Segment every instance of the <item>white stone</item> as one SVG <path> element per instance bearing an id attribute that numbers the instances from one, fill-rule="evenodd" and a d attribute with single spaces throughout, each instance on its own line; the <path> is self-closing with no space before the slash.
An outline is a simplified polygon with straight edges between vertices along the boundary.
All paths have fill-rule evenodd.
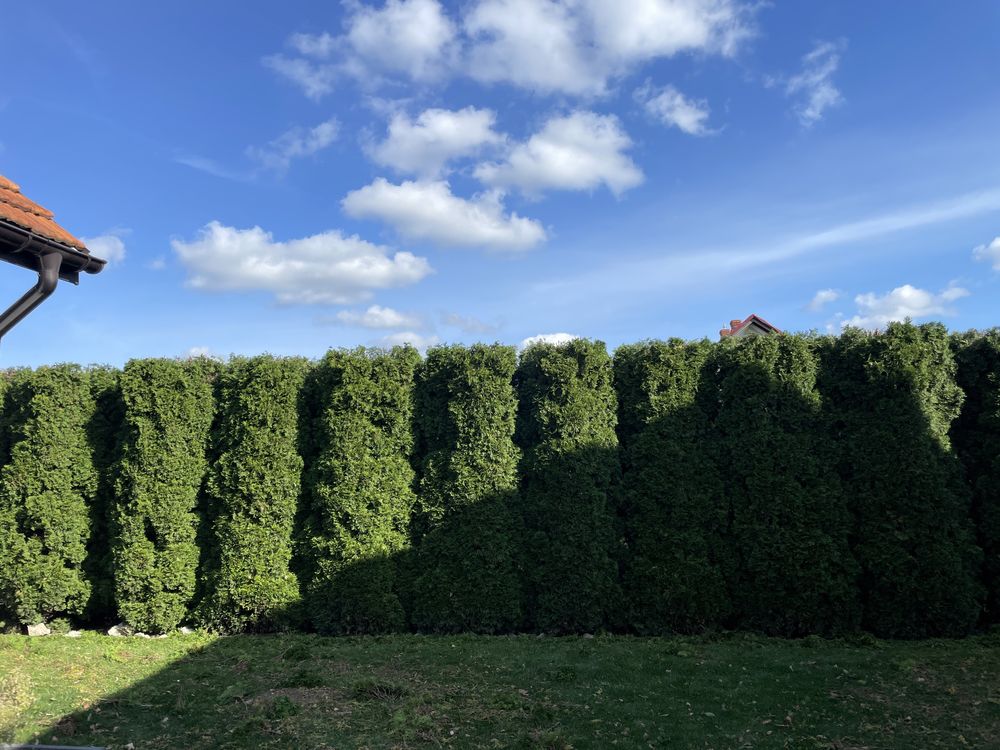
<path id="1" fill-rule="evenodd" d="M 78 638 L 82 636 L 82 631 L 78 630 L 71 630 L 64 633 L 64 637 L 74 638 Z"/>
<path id="2" fill-rule="evenodd" d="M 194 633 L 193 629 L 186 626 L 182 626 L 178 628 L 178 632 L 183 635 L 188 635 Z"/>
<path id="3" fill-rule="evenodd" d="M 27 625 L 27 635 L 32 636 L 47 636 L 52 632 L 47 625 L 43 623 L 37 623 L 39 624 Z"/>
<path id="4" fill-rule="evenodd" d="M 122 637 L 132 635 L 133 631 L 129 626 L 123 623 L 121 623 L 112 627 L 107 631 L 107 635 L 115 637 Z"/>

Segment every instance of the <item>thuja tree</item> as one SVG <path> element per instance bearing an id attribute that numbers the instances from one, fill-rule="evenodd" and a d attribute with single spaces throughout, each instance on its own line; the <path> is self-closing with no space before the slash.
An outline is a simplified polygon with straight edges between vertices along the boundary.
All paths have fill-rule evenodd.
<path id="1" fill-rule="evenodd" d="M 33 624 L 53 617 L 82 614 L 91 592 L 83 568 L 90 531 L 89 505 L 93 500 L 98 482 L 86 429 L 95 408 L 86 373 L 72 364 L 17 373 L 6 394 L 9 411 L 6 418 L 8 459 L 0 474 L 0 600 L 0 606 L 14 615 L 22 624 Z"/>
<path id="2" fill-rule="evenodd" d="M 311 623 L 322 633 L 376 633 L 400 630 L 405 626 L 404 611 L 396 589 L 396 556 L 409 545 L 408 528 L 414 501 L 414 473 L 410 463 L 413 447 L 413 394 L 415 370 L 421 359 L 416 350 L 408 346 L 386 350 L 329 351 L 317 372 L 318 416 L 313 425 L 313 438 L 320 449 L 309 471 L 307 501 L 309 505 L 304 534 L 306 566 L 306 606 Z"/>
<path id="3" fill-rule="evenodd" d="M 109 515 L 113 504 L 114 490 L 114 466 L 117 460 L 117 450 L 123 418 L 123 406 L 119 384 L 120 370 L 109 367 L 95 367 L 87 370 L 94 402 L 94 412 L 87 425 L 88 438 L 93 450 L 93 462 L 98 477 L 96 493 L 90 507 L 91 531 L 84 568 L 93 588 L 85 617 L 92 622 L 107 622 L 115 616 L 113 575 L 109 534 Z"/>
<path id="4" fill-rule="evenodd" d="M 729 539 L 738 560 L 729 582 L 737 622 L 741 627 L 780 635 L 827 634 L 855 629 L 860 621 L 856 563 L 848 547 L 851 519 L 844 494 L 829 458 L 832 448 L 822 429 L 821 406 L 816 384 L 817 362 L 810 339 L 782 334 L 724 341 L 714 352 L 714 376 L 718 384 L 718 410 L 714 422 L 717 458 L 730 511 Z"/>
<path id="5" fill-rule="evenodd" d="M 293 524 L 301 485 L 302 460 L 298 452 L 298 397 L 309 362 L 295 358 L 281 359 L 266 355 L 252 358 L 233 358 L 222 371 L 216 385 L 218 417 L 213 437 L 213 461 L 206 484 L 206 505 L 211 515 L 211 549 L 204 581 L 205 597 L 197 609 L 198 619 L 211 628 L 228 632 L 270 630 L 287 622 L 290 609 L 300 596 L 298 582 L 290 570 Z"/>
<path id="6" fill-rule="evenodd" d="M 955 381 L 955 365 L 945 328 L 939 324 L 892 324 L 880 335 L 851 329 L 820 347 L 823 363 L 821 390 L 830 410 L 827 431 L 838 445 L 839 469 L 856 520 L 853 549 L 862 570 L 861 585 L 864 627 L 884 637 L 920 637 L 965 634 L 974 626 L 980 613 L 982 593 L 977 577 L 981 553 L 976 545 L 970 515 L 970 497 L 961 483 L 958 465 L 951 451 L 948 429 L 961 408 L 962 394 Z"/>
<path id="7" fill-rule="evenodd" d="M 987 594 L 986 618 L 989 623 L 1000 623 L 1000 329 L 994 329 L 980 334 L 974 332 L 953 336 L 952 345 L 957 364 L 957 381 L 966 396 L 961 411 L 951 430 L 952 440 L 965 468 L 966 477 L 973 491 L 973 516 L 977 524 L 978 541 L 984 553 L 983 570 Z"/>
<path id="8" fill-rule="evenodd" d="M 624 472 L 622 502 L 627 552 L 622 575 L 628 624 L 639 633 L 698 632 L 723 626 L 731 609 L 724 571 L 728 506 L 711 447 L 712 434 L 708 416 L 715 395 L 714 384 L 706 380 L 705 367 L 714 346 L 707 341 L 687 343 L 676 339 L 664 342 L 653 341 L 619 347 L 614 354 L 615 384 L 618 395 Z"/>
<path id="9" fill-rule="evenodd" d="M 618 486 L 619 474 L 616 433 L 617 409 L 611 362 L 603 343 L 578 339 L 563 345 L 537 344 L 524 351 L 514 380 L 520 403 L 516 439 L 523 452 L 521 502 L 524 529 L 523 556 L 526 626 L 552 632 L 584 632 L 601 628 L 619 604 L 617 563 L 612 551 L 616 540 L 611 492 Z"/>
<path id="10" fill-rule="evenodd" d="M 514 443 L 516 399 L 512 384 L 516 361 L 514 348 L 496 345 L 438 347 L 431 349 L 418 371 L 416 402 L 421 454 L 418 493 L 419 512 L 414 521 L 414 532 L 420 545 L 413 565 L 409 565 L 407 595 L 411 625 L 421 630 L 495 632 L 510 631 L 520 624 L 520 587 L 515 549 L 516 526 L 513 511 L 517 488 L 518 451 Z"/>
<path id="11" fill-rule="evenodd" d="M 124 417 L 120 460 L 117 466 L 115 501 L 111 516 L 116 602 L 120 616 L 131 626 L 144 631 L 162 632 L 177 626 L 185 616 L 194 593 L 199 551 L 195 541 L 198 518 L 196 512 L 198 495 L 206 470 L 206 447 L 214 411 L 212 382 L 219 366 L 205 359 L 186 361 L 147 359 L 128 361 L 121 376 Z"/>

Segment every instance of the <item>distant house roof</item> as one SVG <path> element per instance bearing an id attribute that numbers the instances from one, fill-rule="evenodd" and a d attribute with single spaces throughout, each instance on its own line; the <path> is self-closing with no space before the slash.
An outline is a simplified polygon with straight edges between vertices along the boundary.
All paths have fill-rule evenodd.
<path id="1" fill-rule="evenodd" d="M 84 253 L 89 252 L 84 243 L 57 224 L 54 220 L 54 214 L 31 200 L 22 194 L 17 184 L 0 175 L 0 222 L 15 225 L 45 239 L 74 249 Z"/>
<path id="2" fill-rule="evenodd" d="M 746 336 L 751 335 L 757 335 L 778 334 L 782 331 L 754 313 L 743 320 L 734 319 L 730 321 L 730 327 L 721 329 L 720 334 L 721 338 Z"/>

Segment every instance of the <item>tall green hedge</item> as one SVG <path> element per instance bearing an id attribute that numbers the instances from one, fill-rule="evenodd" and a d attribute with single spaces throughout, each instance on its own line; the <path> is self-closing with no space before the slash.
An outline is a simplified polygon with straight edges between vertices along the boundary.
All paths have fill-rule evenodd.
<path id="1" fill-rule="evenodd" d="M 289 610 L 299 598 L 299 583 L 289 569 L 292 550 L 293 523 L 299 496 L 303 463 L 298 450 L 298 398 L 308 365 L 305 359 L 280 359 L 265 355 L 251 358 L 233 358 L 222 371 L 216 387 L 219 414 L 213 438 L 215 456 L 206 485 L 207 504 L 210 509 L 212 548 L 205 577 L 205 597 L 198 607 L 198 618 L 207 626 L 227 632 L 269 630 L 289 622 Z"/>
<path id="2" fill-rule="evenodd" d="M 34 624 L 54 617 L 82 615 L 92 589 L 83 568 L 90 531 L 89 507 L 98 486 L 86 427 L 95 410 L 86 372 L 74 365 L 62 365 L 17 373 L 6 391 L 7 459 L 0 476 L 0 606 L 23 624 Z"/>
<path id="3" fill-rule="evenodd" d="M 967 633 L 977 624 L 983 595 L 978 576 L 981 553 L 975 543 L 970 514 L 970 499 L 948 440 L 948 429 L 959 411 L 963 396 L 955 381 L 955 365 L 944 325 L 893 324 L 881 335 L 852 330 L 822 344 L 821 391 L 829 409 L 826 429 L 837 445 L 837 463 L 855 519 L 852 550 L 861 567 L 861 589 L 864 627 L 882 637 L 959 636 Z"/>
<path id="4" fill-rule="evenodd" d="M 737 562 L 729 583 L 738 626 L 777 635 L 829 634 L 857 629 L 860 619 L 856 563 L 849 548 L 851 518 L 842 488 L 831 461 L 832 445 L 823 432 L 820 399 L 816 384 L 817 362 L 811 341 L 803 337 L 785 335 L 731 339 L 718 346 L 714 355 L 718 408 L 714 423 L 718 464 L 730 510 L 729 542 Z"/>
<path id="5" fill-rule="evenodd" d="M 525 532 L 523 546 L 526 627 L 545 631 L 567 633 L 593 631 L 604 626 L 620 605 L 617 561 L 612 549 L 616 541 L 612 492 L 620 482 L 616 432 L 617 408 L 611 360 L 603 343 L 578 339 L 560 346 L 542 343 L 529 347 L 522 355 L 515 379 L 519 402 L 516 440 L 523 451 L 521 505 Z"/>
<path id="6" fill-rule="evenodd" d="M 965 468 L 966 476 L 973 492 L 973 516 L 977 525 L 978 541 L 984 552 L 983 572 L 987 591 L 986 620 L 990 623 L 1000 623 L 1000 328 L 981 333 L 971 332 L 953 337 L 952 346 L 957 362 L 957 381 L 966 396 L 960 415 L 952 427 L 952 439 Z"/>
<path id="7" fill-rule="evenodd" d="M 212 382 L 219 366 L 205 359 L 186 361 L 147 359 L 128 361 L 120 377 L 125 416 L 115 489 L 115 505 L 111 513 L 116 604 L 120 615 L 128 625 L 147 632 L 164 632 L 177 626 L 185 617 L 195 589 L 199 550 L 195 542 L 198 519 L 196 512 L 198 496 L 206 471 L 206 450 L 214 409 Z"/>
<path id="8" fill-rule="evenodd" d="M 516 401 L 512 381 L 517 359 L 513 348 L 499 345 L 443 346 L 430 349 L 418 372 L 416 406 L 420 451 L 420 476 L 418 486 L 418 509 L 412 529 L 420 546 L 408 570 L 407 600 L 411 625 L 422 631 L 446 631 L 505 632 L 517 628 L 521 620 L 520 587 L 515 538 L 518 534 L 515 514 L 519 452 L 514 444 Z"/>
<path id="9" fill-rule="evenodd" d="M 413 447 L 413 400 L 414 376 L 421 357 L 412 347 L 397 347 L 388 352 L 378 350 L 330 351 L 318 369 L 320 402 L 313 435 L 321 449 L 310 471 L 305 546 L 308 573 L 306 605 L 311 622 L 322 633 L 378 633 L 401 630 L 405 625 L 404 611 L 398 595 L 396 579 L 396 558 L 408 545 L 410 515 L 415 501 L 413 491 L 414 473 L 410 463 Z"/>
<path id="10" fill-rule="evenodd" d="M 619 400 L 619 423 L 624 471 L 622 513 L 628 550 L 623 571 L 628 626 L 642 634 L 690 633 L 723 627 L 732 608 L 724 574 L 728 507 L 711 445 L 713 437 L 708 412 L 715 396 L 714 383 L 706 379 L 706 363 L 714 347 L 706 340 L 688 343 L 674 339 L 666 342 L 653 341 L 619 347 L 614 354 L 615 383 Z"/>
<path id="11" fill-rule="evenodd" d="M 119 383 L 120 370 L 110 367 L 94 367 L 87 370 L 95 406 L 94 413 L 87 426 L 88 439 L 93 450 L 93 463 L 98 476 L 96 493 L 90 507 L 91 531 L 84 568 L 92 586 L 86 616 L 89 621 L 104 624 L 114 619 L 116 613 L 114 599 L 114 576 L 111 552 L 109 520 L 114 501 L 114 467 L 118 458 L 118 450 L 124 410 Z"/>

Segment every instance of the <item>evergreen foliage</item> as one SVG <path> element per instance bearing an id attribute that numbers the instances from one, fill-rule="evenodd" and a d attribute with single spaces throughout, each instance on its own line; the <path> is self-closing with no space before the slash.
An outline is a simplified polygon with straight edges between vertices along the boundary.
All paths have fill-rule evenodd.
<path id="1" fill-rule="evenodd" d="M 16 373 L 5 392 L 6 459 L 0 479 L 0 607 L 26 626 L 55 617 L 82 615 L 91 592 L 83 568 L 90 531 L 89 505 L 93 500 L 98 484 L 86 427 L 95 410 L 86 372 L 74 365 L 61 365 Z"/>
<path id="2" fill-rule="evenodd" d="M 208 627 L 227 632 L 270 630 L 287 622 L 289 610 L 299 598 L 299 583 L 289 569 L 292 550 L 293 523 L 299 495 L 303 462 L 298 452 L 298 396 L 309 363 L 301 358 L 280 359 L 267 355 L 250 358 L 233 358 L 222 371 L 216 386 L 218 417 L 213 439 L 215 457 L 206 482 L 207 505 L 211 508 L 211 553 L 205 583 L 205 598 L 198 606 L 198 619 Z"/>
<path id="3" fill-rule="evenodd" d="M 200 488 L 206 472 L 206 448 L 214 410 L 212 382 L 220 366 L 206 359 L 185 361 L 146 359 L 128 361 L 120 377 L 124 411 L 121 453 L 115 484 L 115 502 L 111 519 L 116 602 L 120 615 L 129 626 L 147 632 L 164 632 L 177 626 L 185 617 L 194 592 L 199 550 L 195 542 L 198 518 L 195 512 Z"/>
<path id="4" fill-rule="evenodd" d="M 984 554 L 983 574 L 987 591 L 986 618 L 988 623 L 1000 623 L 1000 329 L 993 329 L 980 334 L 975 332 L 954 336 L 951 342 L 957 364 L 957 382 L 966 395 L 960 415 L 952 427 L 952 440 L 965 468 L 966 476 L 973 492 L 973 516 L 977 524 L 978 540 Z"/>
<path id="5" fill-rule="evenodd" d="M 409 545 L 408 528 L 414 501 L 414 473 L 410 463 L 413 447 L 413 393 L 415 372 L 421 357 L 412 347 L 398 347 L 388 350 L 330 351 L 318 369 L 319 414 L 313 425 L 313 435 L 321 449 L 309 471 L 308 512 L 305 537 L 307 611 L 314 626 L 323 633 L 379 633 L 402 630 L 406 618 L 396 588 L 396 556 Z"/>
<path id="6" fill-rule="evenodd" d="M 107 623 L 115 618 L 114 577 L 111 553 L 109 519 L 114 497 L 114 470 L 124 411 L 119 383 L 120 370 L 110 367 L 93 367 L 87 370 L 95 406 L 94 413 L 87 425 L 88 438 L 93 451 L 93 462 L 98 476 L 96 493 L 90 507 L 91 532 L 88 544 L 85 572 L 92 585 L 91 595 L 86 614 L 88 620 L 98 623 Z"/>
<path id="7" fill-rule="evenodd" d="M 821 428 L 820 398 L 816 387 L 817 363 L 810 340 L 798 336 L 784 335 L 729 339 L 715 348 L 713 374 L 718 384 L 718 411 L 714 417 L 715 449 L 730 512 L 729 543 L 737 565 L 730 572 L 730 590 L 737 624 L 742 628 L 783 636 L 837 633 L 856 629 L 860 619 L 856 565 L 849 548 L 851 519 L 841 486 L 830 460 L 832 449 Z"/>
<path id="8" fill-rule="evenodd" d="M 517 526 L 515 520 L 519 453 L 514 443 L 516 397 L 511 383 L 517 360 L 514 348 L 496 345 L 432 347 L 417 373 L 416 408 L 421 457 L 417 515 L 412 529 L 420 545 L 414 560 L 408 566 L 408 613 L 411 624 L 419 630 L 452 632 L 467 631 L 491 633 L 513 631 L 521 622 L 520 591 L 516 553 Z"/>
<path id="9" fill-rule="evenodd" d="M 675 339 L 665 342 L 653 341 L 619 347 L 614 354 L 615 383 L 619 398 L 619 422 L 624 470 L 622 512 L 628 549 L 623 574 L 628 625 L 641 634 L 692 633 L 724 626 L 731 608 L 724 570 L 728 507 L 711 447 L 712 434 L 707 410 L 715 396 L 713 383 L 706 384 L 705 367 L 714 346 L 706 340 L 688 343 Z"/>
<path id="10" fill-rule="evenodd" d="M 514 380 L 519 398 L 517 442 L 523 452 L 521 502 L 524 530 L 524 574 L 526 626 L 530 628 L 559 633 L 590 632 L 602 628 L 619 603 L 617 563 L 612 553 L 616 538 L 611 494 L 619 483 L 616 427 L 617 405 L 611 360 L 603 343 L 577 339 L 563 345 L 537 344 L 524 351 Z"/>
<path id="11" fill-rule="evenodd" d="M 864 627 L 882 637 L 960 636 L 970 632 L 980 615 L 982 592 L 977 576 L 981 553 L 974 541 L 968 497 L 947 434 L 964 398 L 955 381 L 955 365 L 945 328 L 939 324 L 916 325 L 892 323 L 884 334 L 870 334 L 854 329 L 822 344 L 821 391 L 830 411 L 826 429 L 838 447 L 838 465 L 855 519 L 853 550 L 862 572 L 861 587 Z"/>

